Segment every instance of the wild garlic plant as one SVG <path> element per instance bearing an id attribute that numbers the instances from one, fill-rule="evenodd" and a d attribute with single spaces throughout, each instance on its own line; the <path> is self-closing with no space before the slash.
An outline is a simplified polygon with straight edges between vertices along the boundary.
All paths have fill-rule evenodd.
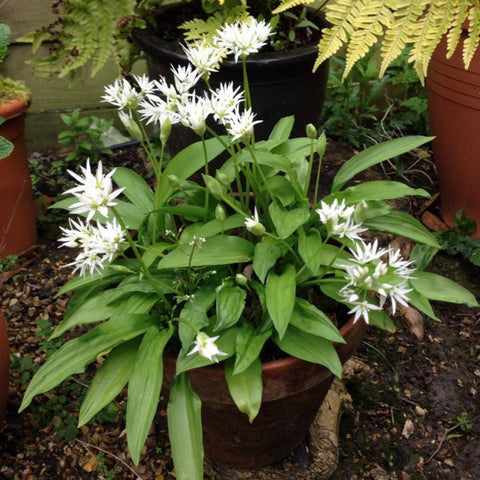
<path id="1" fill-rule="evenodd" d="M 57 206 L 69 209 L 73 216 L 60 239 L 62 247 L 75 247 L 78 253 L 71 266 L 76 274 L 58 293 L 74 292 L 62 322 L 57 326 L 53 338 L 76 326 L 96 324 L 90 331 L 65 343 L 38 371 L 26 391 L 21 410 L 27 407 L 36 395 L 44 393 L 101 356 L 105 358 L 93 379 L 78 416 L 82 426 L 127 386 L 126 427 L 130 457 L 137 464 L 156 411 L 162 385 L 164 351 L 177 357 L 168 410 L 168 426 L 177 478 L 185 480 L 203 479 L 203 447 L 198 399 L 190 384 L 188 370 L 222 362 L 230 371 L 228 385 L 234 402 L 253 422 L 262 400 L 261 355 L 273 347 L 290 355 L 325 366 L 340 378 L 342 367 L 333 344 L 344 342 L 336 326 L 317 300 L 327 296 L 344 305 L 354 322 L 365 322 L 393 331 L 389 314 L 409 305 L 436 319 L 429 300 L 443 300 L 477 304 L 471 293 L 448 279 L 421 270 L 422 262 L 402 258 L 401 253 L 374 236 L 375 230 L 403 236 L 435 249 L 438 242 L 417 220 L 387 204 L 385 200 L 410 195 L 428 196 L 427 192 L 391 180 L 349 184 L 363 170 L 429 141 L 427 137 L 406 137 L 373 146 L 347 161 L 336 174 L 329 194 L 320 198 L 319 177 L 327 139 L 309 124 L 306 137 L 289 138 L 294 118 L 280 119 L 267 140 L 257 141 L 253 132 L 258 121 L 250 96 L 245 57 L 259 49 L 269 36 L 268 25 L 251 19 L 248 24 L 239 22 L 219 30 L 213 45 L 200 42 L 184 47 L 191 65 L 172 67 L 173 81 L 136 76 L 136 86 L 122 79 L 105 88 L 104 100 L 118 108 L 120 118 L 133 137 L 139 139 L 152 165 L 156 180 L 149 184 L 139 174 L 121 166 L 105 174 L 101 162 L 94 172 L 89 162 L 79 173 L 69 172 L 78 183 Z M 211 88 L 210 80 L 228 54 L 244 64 L 244 88 L 230 83 Z M 199 140 L 166 162 L 164 156 L 173 124 L 181 124 L 197 133 Z M 157 130 L 162 147 L 159 155 L 146 134 L 148 124 Z M 195 88 L 202 80 L 207 86 L 206 93 L 197 93 Z M 210 161 L 222 155 L 219 165 L 214 169 Z M 227 133 L 217 135 L 215 123 Z"/>

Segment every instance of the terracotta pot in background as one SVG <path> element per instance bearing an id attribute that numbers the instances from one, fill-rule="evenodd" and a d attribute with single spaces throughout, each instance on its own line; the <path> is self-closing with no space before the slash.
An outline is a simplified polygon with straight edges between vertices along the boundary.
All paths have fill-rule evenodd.
<path id="1" fill-rule="evenodd" d="M 248 468 L 253 468 L 268 465 L 280 460 L 295 450 L 306 434 L 333 381 L 334 375 L 325 367 L 291 357 L 266 363 L 262 366 L 263 387 L 262 404 L 258 415 L 251 425 L 246 414 L 241 413 L 231 399 L 221 365 L 196 369 L 189 372 L 193 390 L 198 394 L 202 402 L 202 423 L 205 455 L 210 459 L 222 464 Z M 362 341 L 367 327 L 362 319 L 355 324 L 350 320 L 340 331 L 347 344 L 335 345 L 342 363 L 351 357 Z M 165 361 L 164 386 L 170 385 L 175 366 L 175 359 L 168 357 Z"/>
<path id="2" fill-rule="evenodd" d="M 446 60 L 446 41 L 444 38 L 434 53 L 430 63 L 427 78 L 429 116 L 431 132 L 436 137 L 433 143 L 434 160 L 437 167 L 440 189 L 440 204 L 441 214 L 445 222 L 451 226 L 458 211 L 463 209 L 465 216 L 476 221 L 478 228 L 474 236 L 480 239 L 480 71 L 480 51 L 476 52 L 468 70 L 465 70 L 462 57 L 463 42 L 461 41 L 452 58 Z M 466 34 L 462 32 L 462 40 L 466 39 Z"/>
<path id="3" fill-rule="evenodd" d="M 0 104 L 0 115 L 7 120 L 0 127 L 0 134 L 15 145 L 10 156 L 0 160 L 0 258 L 12 254 L 20 255 L 35 245 L 37 241 L 36 221 L 31 182 L 28 167 L 28 158 L 26 150 L 24 132 L 24 114 L 29 104 L 20 98 Z"/>
<path id="4" fill-rule="evenodd" d="M 2 426 L 7 404 L 9 384 L 9 366 L 10 362 L 9 357 L 9 349 L 7 329 L 6 323 L 3 317 L 0 314 L 0 430 Z"/>

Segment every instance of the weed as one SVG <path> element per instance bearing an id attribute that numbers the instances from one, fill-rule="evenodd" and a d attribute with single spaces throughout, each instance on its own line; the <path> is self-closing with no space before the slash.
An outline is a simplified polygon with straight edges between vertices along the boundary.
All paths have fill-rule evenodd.
<path id="1" fill-rule="evenodd" d="M 284 50 L 293 46 L 297 46 L 303 43 L 301 32 L 302 29 L 309 29 L 317 31 L 319 30 L 319 26 L 307 19 L 307 9 L 303 7 L 298 15 L 291 11 L 283 12 L 279 15 L 276 15 L 269 21 L 274 30 L 280 20 L 280 16 L 283 17 L 285 28 L 276 30 L 276 36 L 272 43 L 273 48 L 276 50 Z"/>
<path id="2" fill-rule="evenodd" d="M 376 59 L 376 52 L 374 49 L 356 64 L 346 79 L 341 81 L 346 61 L 340 57 L 333 57 L 331 63 L 328 91 L 323 113 L 324 125 L 329 136 L 357 148 L 380 141 L 384 138 L 398 137 L 412 133 L 419 134 L 427 132 L 427 105 L 426 94 L 412 67 L 408 62 L 408 54 L 407 50 L 388 68 L 384 78 L 378 79 L 379 67 Z"/>
<path id="3" fill-rule="evenodd" d="M 5 272 L 12 269 L 15 265 L 18 259 L 18 256 L 14 255 L 7 255 L 6 257 L 2 258 L 0 258 L 0 273 Z"/>
<path id="4" fill-rule="evenodd" d="M 115 475 L 114 471 L 110 470 L 106 464 L 105 459 L 105 453 L 103 452 L 99 452 L 96 456 L 97 463 L 98 467 L 97 466 L 98 471 L 103 477 L 104 480 L 114 480 L 115 476 Z"/>
<path id="5" fill-rule="evenodd" d="M 449 421 L 450 424 L 461 429 L 464 433 L 468 433 L 469 432 L 473 429 L 473 425 L 471 421 L 469 419 L 468 412 L 464 411 L 462 411 L 458 417 Z"/>
<path id="6" fill-rule="evenodd" d="M 93 162 L 100 160 L 105 155 L 109 155 L 112 153 L 110 149 L 103 146 L 102 137 L 110 128 L 113 124 L 113 120 L 106 120 L 93 116 L 80 118 L 80 109 L 75 109 L 71 115 L 63 114 L 61 116 L 62 120 L 69 129 L 62 132 L 58 135 L 58 142 L 62 145 L 69 146 L 75 148 L 65 158 L 65 163 L 76 162 L 83 162 L 88 159 Z"/>

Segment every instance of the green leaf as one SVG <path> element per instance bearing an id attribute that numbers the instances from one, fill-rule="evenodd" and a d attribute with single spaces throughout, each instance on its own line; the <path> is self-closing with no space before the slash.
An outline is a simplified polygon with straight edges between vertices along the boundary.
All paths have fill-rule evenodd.
<path id="1" fill-rule="evenodd" d="M 323 200 L 329 203 L 329 200 L 335 198 L 339 200 L 345 199 L 346 204 L 355 204 L 363 201 L 382 200 L 399 198 L 407 196 L 420 196 L 429 198 L 431 196 L 425 189 L 420 189 L 412 188 L 400 182 L 390 181 L 372 181 L 349 187 L 344 190 L 327 196 Z"/>
<path id="2" fill-rule="evenodd" d="M 190 381 L 187 373 L 179 374 L 174 380 L 170 392 L 170 397 L 167 409 L 167 415 L 169 436 L 172 452 L 175 472 L 177 480 L 203 480 L 203 445 L 201 415 L 201 402 L 199 398 L 191 388 Z"/>
<path id="3" fill-rule="evenodd" d="M 128 446 L 131 457 L 135 465 L 139 463 L 140 456 L 157 409 L 162 385 L 163 373 L 163 353 L 165 346 L 173 333 L 173 327 L 167 330 L 159 331 L 157 327 L 151 327 L 145 334 L 141 343 L 128 386 L 128 400 L 126 416 L 126 425 Z"/>
<path id="4" fill-rule="evenodd" d="M 180 243 L 187 244 L 193 239 L 193 236 L 206 238 L 214 236 L 220 233 L 244 226 L 245 218 L 239 214 L 228 216 L 224 221 L 212 220 L 204 224 L 195 223 L 188 226 L 184 229 L 181 236 Z M 202 219 L 205 214 L 203 206 L 201 209 L 202 215 Z"/>
<path id="5" fill-rule="evenodd" d="M 249 262 L 253 255 L 253 244 L 240 237 L 219 235 L 214 237 L 209 237 L 203 245 L 195 247 L 192 255 L 192 247 L 188 245 L 180 246 L 162 258 L 158 265 L 158 269 L 173 268 L 178 268 L 192 266 L 213 266 Z"/>
<path id="6" fill-rule="evenodd" d="M 337 377 L 341 379 L 342 371 L 342 366 L 340 360 L 332 343 L 325 339 L 302 331 L 297 328 L 290 326 L 282 339 L 274 339 L 278 346 L 285 352 L 297 358 L 314 363 L 320 364 L 326 367 Z"/>
<path id="7" fill-rule="evenodd" d="M 294 203 L 297 199 L 296 191 L 292 186 L 291 182 L 283 176 L 279 175 L 275 175 L 267 179 L 268 190 L 272 193 L 273 196 L 279 200 L 282 206 L 286 207 Z"/>
<path id="8" fill-rule="evenodd" d="M 94 328 L 84 335 L 68 342 L 52 355 L 34 376 L 28 387 L 21 405 L 20 411 L 26 408 L 31 402 L 34 396 L 48 391 L 53 388 L 71 375 L 83 372 L 86 365 L 97 358 L 97 356 L 145 332 L 156 321 L 151 316 L 139 314 L 126 314 L 115 318 Z"/>
<path id="9" fill-rule="evenodd" d="M 319 233 L 315 231 L 314 233 L 306 236 L 302 229 L 299 232 L 298 247 L 298 251 L 302 259 L 305 263 L 307 267 L 312 273 L 312 274 L 317 276 L 320 265 L 324 264 L 322 252 L 327 245 L 324 244 Z"/>
<path id="10" fill-rule="evenodd" d="M 0 160 L 1 160 L 8 157 L 12 152 L 14 148 L 14 144 L 3 137 L 0 136 Z"/>
<path id="11" fill-rule="evenodd" d="M 386 331 L 391 333 L 395 332 L 396 328 L 395 325 L 389 316 L 382 310 L 381 311 L 371 310 L 369 313 L 369 324 Z"/>
<path id="12" fill-rule="evenodd" d="M 288 237 L 297 230 L 297 228 L 306 223 L 310 216 L 310 212 L 307 206 L 288 210 L 275 202 L 272 202 L 269 207 L 269 212 L 279 238 L 284 239 Z"/>
<path id="13" fill-rule="evenodd" d="M 57 338 L 74 326 L 89 324 L 103 320 L 118 314 L 119 315 L 126 313 L 147 313 L 158 300 L 158 296 L 155 294 L 133 293 L 123 300 L 116 303 L 111 303 L 120 293 L 115 289 L 111 289 L 100 293 L 97 295 L 86 300 L 76 308 L 68 312 L 61 323 L 57 326 L 50 339 Z"/>
<path id="14" fill-rule="evenodd" d="M 428 299 L 415 290 L 413 290 L 408 293 L 408 301 L 410 305 L 411 305 L 426 315 L 430 318 L 436 321 L 440 321 L 440 319 L 436 316 L 430 303 Z"/>
<path id="15" fill-rule="evenodd" d="M 230 394 L 234 402 L 240 411 L 247 415 L 251 424 L 260 410 L 262 395 L 262 366 L 260 359 L 256 358 L 245 370 L 239 373 L 234 374 L 234 363 L 232 358 L 225 362 L 225 375 Z"/>
<path id="16" fill-rule="evenodd" d="M 267 310 L 278 333 L 281 339 L 284 335 L 293 312 L 296 294 L 296 271 L 294 266 L 289 263 L 281 274 L 277 274 L 271 270 L 268 276 L 265 288 Z"/>
<path id="17" fill-rule="evenodd" d="M 114 399 L 122 390 L 127 383 L 133 366 L 140 343 L 139 339 L 135 338 L 116 347 L 107 357 L 100 368 L 95 375 L 87 392 L 80 409 L 78 425 L 79 427 L 85 424 Z"/>
<path id="18" fill-rule="evenodd" d="M 245 307 L 246 291 L 239 286 L 233 286 L 228 283 L 226 283 L 217 290 L 216 299 L 216 311 L 217 319 L 215 324 L 214 331 L 216 333 L 236 324 L 238 320 L 241 316 Z"/>
<path id="19" fill-rule="evenodd" d="M 328 316 L 312 304 L 306 300 L 301 298 L 296 298 L 295 302 L 295 306 L 289 323 L 297 328 L 310 334 L 322 337 L 328 340 L 340 343 L 346 343 L 336 327 L 332 322 Z"/>
<path id="20" fill-rule="evenodd" d="M 364 150 L 353 157 L 343 165 L 335 176 L 332 186 L 332 193 L 340 190 L 344 185 L 347 182 L 359 173 L 366 169 L 384 161 L 405 153 L 426 143 L 432 140 L 434 137 L 414 136 L 395 138 L 375 145 Z"/>
<path id="21" fill-rule="evenodd" d="M 292 116 L 284 117 L 279 120 L 275 125 L 272 131 L 269 136 L 269 140 L 273 140 L 288 139 L 291 133 L 294 123 L 295 119 L 293 115 Z"/>
<path id="22" fill-rule="evenodd" d="M 441 248 L 433 234 L 417 220 L 411 216 L 403 212 L 395 211 L 391 211 L 387 214 L 370 218 L 370 213 L 368 213 L 369 217 L 363 222 L 363 226 L 372 230 L 391 233 L 408 238 L 422 244 L 429 245 L 436 248 Z"/>
<path id="23" fill-rule="evenodd" d="M 240 373 L 250 366 L 255 359 L 259 358 L 261 352 L 264 345 L 268 338 L 270 338 L 272 334 L 271 329 L 261 333 L 257 333 L 251 325 L 245 323 L 239 330 L 236 338 L 236 342 L 235 346 L 236 350 L 235 366 L 233 372 L 235 374 Z"/>
<path id="24" fill-rule="evenodd" d="M 447 278 L 430 272 L 416 271 L 413 278 L 410 281 L 410 283 L 416 291 L 429 300 L 433 300 L 449 302 L 453 303 L 464 304 L 470 307 L 478 307 L 479 305 L 473 294 L 465 288 L 457 283 Z"/>
<path id="25" fill-rule="evenodd" d="M 149 211 L 153 210 L 153 194 L 151 189 L 144 179 L 138 174 L 132 170 L 124 167 L 117 167 L 113 176 L 113 178 L 119 187 L 124 187 L 123 195 L 124 195 L 135 205 L 142 207 L 142 210 Z"/>
<path id="26" fill-rule="evenodd" d="M 253 267 L 256 274 L 263 284 L 269 270 L 274 266 L 279 258 L 284 255 L 287 250 L 286 244 L 269 236 L 264 236 L 261 241 L 255 245 L 253 260 Z"/>

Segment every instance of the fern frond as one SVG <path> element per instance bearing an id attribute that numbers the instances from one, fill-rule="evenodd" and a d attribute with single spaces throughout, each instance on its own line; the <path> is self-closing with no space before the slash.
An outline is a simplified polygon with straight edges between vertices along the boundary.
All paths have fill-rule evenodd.
<path id="1" fill-rule="evenodd" d="M 302 5 L 307 5 L 315 2 L 317 0 L 280 0 L 280 5 L 273 10 L 272 13 L 275 14 L 281 13 L 291 8 Z"/>
<path id="2" fill-rule="evenodd" d="M 333 26 L 322 30 L 322 36 L 318 45 L 318 49 L 319 53 L 313 68 L 315 70 L 326 60 L 337 52 L 341 48 L 344 43 L 347 43 L 349 36 L 353 34 L 354 30 L 353 23 L 355 20 L 355 14 L 358 10 L 357 5 L 361 4 L 363 0 L 338 0 L 327 5 L 326 14 L 326 18 Z"/>
<path id="3" fill-rule="evenodd" d="M 480 36 L 479 38 L 480 30 L 480 6 L 476 3 L 469 11 L 468 15 L 469 25 L 468 32 L 468 36 L 464 42 L 463 55 L 463 59 L 465 68 L 468 68 L 470 63 L 477 48 L 479 44 Z"/>
<path id="4" fill-rule="evenodd" d="M 451 26 L 447 34 L 447 52 L 446 57 L 451 58 L 456 48 L 457 48 L 462 30 L 462 26 L 467 17 L 468 13 L 468 3 L 458 0 Z"/>
<path id="5" fill-rule="evenodd" d="M 370 49 L 377 41 L 378 37 L 382 36 L 384 31 L 384 27 L 389 28 L 393 18 L 391 11 L 385 5 L 384 0 L 364 0 L 358 10 L 354 23 L 355 30 L 349 41 L 346 57 L 346 64 L 343 79 L 347 76 L 351 69 L 358 60 L 366 55 Z"/>
<path id="6" fill-rule="evenodd" d="M 417 23 L 416 28 L 412 29 L 412 39 L 413 47 L 410 53 L 410 61 L 414 63 L 414 67 L 419 77 L 424 78 L 427 74 L 427 70 L 430 59 L 434 51 L 444 35 L 448 30 L 452 24 L 458 2 L 458 0 L 436 0 L 430 4 L 426 13 Z"/>
<path id="7" fill-rule="evenodd" d="M 410 42 L 411 36 L 417 25 L 418 20 L 425 10 L 429 0 L 387 0 L 387 5 L 392 11 L 394 18 L 389 28 L 386 32 L 382 43 L 381 50 L 382 61 L 379 75 L 383 76 L 389 64 L 396 59 Z"/>

